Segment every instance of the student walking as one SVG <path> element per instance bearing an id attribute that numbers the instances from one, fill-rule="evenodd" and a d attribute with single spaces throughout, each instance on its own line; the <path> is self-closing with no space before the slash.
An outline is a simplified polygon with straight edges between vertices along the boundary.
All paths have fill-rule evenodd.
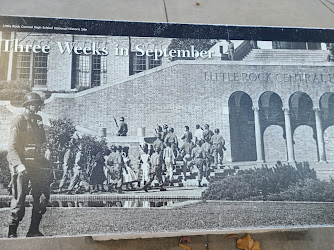
<path id="1" fill-rule="evenodd" d="M 144 151 L 142 155 L 140 156 L 140 160 L 142 172 L 142 178 L 144 182 L 144 186 L 148 182 L 150 178 L 149 179 L 150 171 L 150 155 L 148 153 L 148 147 L 144 147 L 143 151 Z"/>

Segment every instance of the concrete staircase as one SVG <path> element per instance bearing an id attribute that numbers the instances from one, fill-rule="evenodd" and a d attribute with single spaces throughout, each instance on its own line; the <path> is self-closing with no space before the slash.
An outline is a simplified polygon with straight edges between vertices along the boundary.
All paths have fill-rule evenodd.
<path id="1" fill-rule="evenodd" d="M 258 167 L 259 169 L 263 165 L 270 167 L 274 166 L 275 164 L 274 162 L 270 163 L 245 162 L 232 162 L 230 163 L 224 163 L 224 165 L 211 166 L 210 175 L 210 180 L 218 180 L 230 175 L 235 175 L 238 171 Z M 191 173 L 187 169 L 186 178 L 187 176 L 187 181 L 182 180 L 184 179 L 182 171 L 182 167 L 183 161 L 177 161 L 174 172 L 174 179 L 173 183 L 177 186 L 197 186 L 198 184 L 197 177 L 198 173 Z M 314 162 L 310 163 L 310 168 L 313 168 L 316 172 L 318 179 L 328 181 L 332 178 L 334 179 L 334 163 L 329 163 Z M 202 185 L 207 185 L 208 183 L 205 177 L 203 177 Z"/>
<path id="2" fill-rule="evenodd" d="M 305 62 L 327 62 L 328 50 L 304 50 L 282 49 L 254 49 L 242 60 L 246 61 L 267 62 L 294 62 L 298 63 Z"/>
<path id="3" fill-rule="evenodd" d="M 211 169 L 209 171 L 209 176 L 210 180 L 218 180 L 230 175 L 235 175 L 238 171 L 256 167 L 261 167 L 263 163 L 249 162 L 240 162 L 236 163 L 235 162 L 231 163 L 227 163 L 223 165 L 211 165 Z M 182 170 L 183 162 L 181 161 L 176 161 L 176 165 L 173 174 L 174 179 L 173 184 L 179 186 L 197 186 L 198 184 L 197 175 L 198 177 L 198 172 L 190 173 L 191 172 L 187 169 L 186 175 L 187 181 L 184 181 L 184 178 Z M 201 183 L 205 186 L 208 185 L 208 182 L 204 176 Z"/>

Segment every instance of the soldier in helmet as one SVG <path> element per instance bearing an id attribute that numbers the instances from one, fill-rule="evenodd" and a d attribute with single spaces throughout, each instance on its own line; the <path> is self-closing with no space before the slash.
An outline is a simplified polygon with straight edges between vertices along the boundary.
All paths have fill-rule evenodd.
<path id="1" fill-rule="evenodd" d="M 203 165 L 205 157 L 205 153 L 202 148 L 202 141 L 198 140 L 197 139 L 195 147 L 192 150 L 191 155 L 194 161 L 195 166 L 198 168 L 198 187 L 202 187 L 202 184 L 201 184 L 203 176 Z"/>
<path id="2" fill-rule="evenodd" d="M 160 125 L 156 125 L 158 126 L 155 128 L 155 136 L 158 137 L 162 138 L 164 133 L 163 134 L 163 129 Z"/>
<path id="3" fill-rule="evenodd" d="M 191 155 L 192 151 L 192 150 L 195 146 L 191 139 L 193 138 L 188 136 L 186 140 L 180 149 L 180 152 L 183 157 L 183 172 L 185 182 L 186 180 L 186 174 L 187 168 L 190 168 L 192 161 Z M 191 168 L 190 171 L 191 173 Z"/>
<path id="4" fill-rule="evenodd" d="M 228 40 L 227 39 L 228 45 L 228 58 L 232 61 L 234 61 L 234 54 L 235 52 L 234 47 L 234 43 L 232 41 Z"/>
<path id="5" fill-rule="evenodd" d="M 208 124 L 205 124 L 204 128 L 203 135 L 204 142 L 209 142 L 211 141 L 211 137 L 215 134 L 210 129 Z"/>
<path id="6" fill-rule="evenodd" d="M 23 107 L 25 107 L 25 111 L 15 119 L 11 126 L 8 153 L 7 159 L 8 159 L 11 174 L 12 190 L 12 195 L 8 237 L 13 238 L 17 237 L 17 230 L 19 223 L 23 218 L 25 213 L 25 198 L 28 191 L 28 186 L 29 180 L 31 185 L 31 192 L 33 199 L 33 204 L 31 222 L 29 230 L 26 236 L 29 237 L 44 236 L 39 230 L 39 226 L 43 215 L 46 211 L 46 207 L 49 201 L 50 193 L 50 179 L 51 171 L 47 168 L 51 167 L 43 151 L 43 145 L 46 141 L 45 133 L 41 116 L 37 115 L 43 102 L 39 94 L 31 92 L 24 97 Z"/>
<path id="7" fill-rule="evenodd" d="M 183 140 L 185 141 L 183 142 L 187 142 L 189 139 L 191 142 L 192 138 L 192 132 L 191 134 L 189 126 L 185 126 L 185 130 L 184 135 L 180 138 Z"/>
<path id="8" fill-rule="evenodd" d="M 222 164 L 223 158 L 223 149 L 225 149 L 226 150 L 224 146 L 225 145 L 225 141 L 222 135 L 219 134 L 220 131 L 217 127 L 214 131 L 215 134 L 211 137 L 211 143 L 213 146 L 213 148 L 214 162 L 216 166 L 218 163 Z M 218 160 L 219 157 L 219 162 Z"/>
<path id="9" fill-rule="evenodd" d="M 127 123 L 126 125 L 124 117 L 121 117 L 120 120 L 120 124 L 119 129 L 117 133 L 118 136 L 127 136 L 128 128 Z"/>
<path id="10" fill-rule="evenodd" d="M 165 142 L 166 146 L 168 143 L 170 144 L 173 151 L 175 157 L 177 157 L 178 144 L 178 140 L 176 135 L 174 133 L 174 128 L 170 127 L 169 130 L 168 134 L 165 137 Z"/>
<path id="11" fill-rule="evenodd" d="M 161 140 L 164 141 L 165 141 L 165 139 L 168 133 L 168 125 L 166 124 L 164 124 L 163 127 Z"/>

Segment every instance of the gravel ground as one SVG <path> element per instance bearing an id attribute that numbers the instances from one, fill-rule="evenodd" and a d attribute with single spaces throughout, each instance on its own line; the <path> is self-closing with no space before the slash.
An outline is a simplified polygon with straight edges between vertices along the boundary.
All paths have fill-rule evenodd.
<path id="1" fill-rule="evenodd" d="M 190 230 L 209 230 L 233 228 L 258 227 L 316 225 L 334 225 L 334 203 L 296 203 L 274 202 L 218 202 L 202 202 L 169 209 L 153 208 L 149 209 L 135 208 L 49 208 L 42 222 L 41 231 L 48 235 L 73 235 L 107 233 L 138 232 L 156 232 Z M 0 237 L 6 237 L 9 209 L 0 209 L 0 218 L 1 224 Z M 28 208 L 24 219 L 19 228 L 19 237 L 24 236 L 28 229 L 31 213 L 31 208 Z"/>

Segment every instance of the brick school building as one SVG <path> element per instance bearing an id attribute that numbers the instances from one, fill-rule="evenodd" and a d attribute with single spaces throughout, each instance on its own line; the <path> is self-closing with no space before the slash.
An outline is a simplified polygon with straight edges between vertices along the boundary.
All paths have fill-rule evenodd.
<path id="1" fill-rule="evenodd" d="M 114 118 L 124 116 L 129 128 L 128 137 L 136 137 L 138 131 L 145 127 L 147 137 L 153 136 L 155 126 L 166 123 L 175 129 L 177 135 L 181 136 L 186 124 L 194 131 L 196 124 L 209 124 L 211 129 L 219 128 L 226 142 L 225 162 L 274 162 L 278 160 L 285 161 L 334 162 L 334 63 L 327 61 L 328 52 L 324 44 L 276 42 L 258 42 L 256 46 L 251 45 L 249 41 L 235 41 L 235 61 L 226 60 L 226 41 L 219 42 L 211 48 L 213 58 L 199 58 L 195 60 L 171 60 L 167 57 L 160 57 L 157 61 L 149 56 L 139 56 L 134 50 L 136 44 L 146 45 L 148 49 L 167 47 L 173 39 L 154 38 L 104 37 L 50 34 L 46 35 L 19 33 L 2 34 L 2 39 L 18 39 L 21 43 L 48 44 L 51 48 L 49 54 L 26 52 L 1 52 L 0 57 L 2 80 L 26 79 L 32 83 L 33 90 L 48 93 L 42 112 L 51 117 L 66 118 L 93 134 L 98 134 L 104 127 L 107 131 L 107 137 L 112 137 L 115 132 Z M 59 46 L 57 42 L 75 42 L 81 47 L 90 46 L 94 43 L 99 47 L 113 48 L 108 55 L 79 55 L 72 53 L 59 53 Z M 115 50 L 116 47 L 129 50 Z"/>

